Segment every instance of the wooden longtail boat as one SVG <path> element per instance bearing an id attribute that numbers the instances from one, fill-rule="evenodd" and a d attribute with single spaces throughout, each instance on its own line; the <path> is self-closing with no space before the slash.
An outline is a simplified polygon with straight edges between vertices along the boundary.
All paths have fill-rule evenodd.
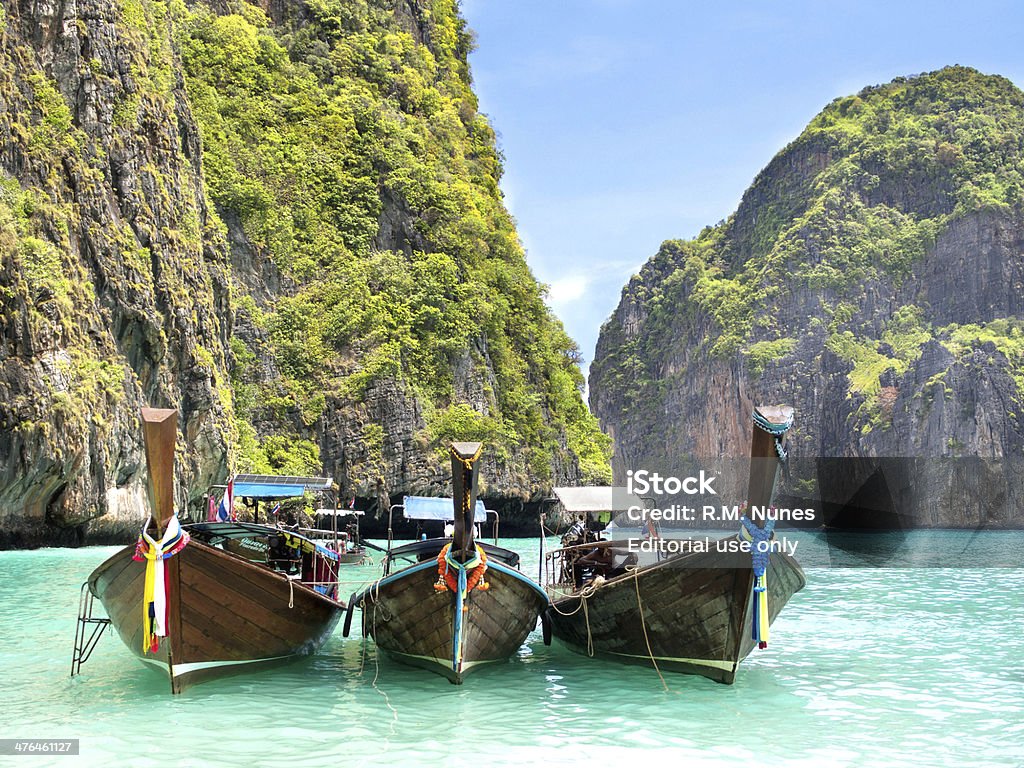
<path id="1" fill-rule="evenodd" d="M 459 685 L 468 673 L 487 663 L 505 660 L 518 650 L 549 602 L 543 589 L 517 569 L 518 555 L 510 550 L 475 542 L 475 522 L 483 522 L 486 513 L 476 499 L 477 463 L 482 447 L 476 443 L 455 443 L 451 449 L 453 473 L 453 512 L 443 513 L 455 522 L 453 538 L 426 539 L 387 551 L 383 577 L 352 598 L 344 632 L 347 636 L 353 606 L 361 608 L 363 636 L 372 637 L 378 648 L 397 661 L 435 671 Z M 449 500 L 406 498 L 404 506 L 407 518 L 444 520 L 436 514 L 436 503 Z M 412 510 L 413 506 L 425 509 L 421 514 Z"/>
<path id="2" fill-rule="evenodd" d="M 362 540 L 359 530 L 359 518 L 365 514 L 363 510 L 319 508 L 314 513 L 319 528 L 299 528 L 300 532 L 337 553 L 340 565 L 360 565 L 369 561 L 368 549 Z M 339 530 L 339 518 L 352 517 L 353 521 L 347 524 L 344 530 Z M 325 518 L 330 518 L 330 527 L 325 526 L 321 521 Z"/>
<path id="3" fill-rule="evenodd" d="M 337 600 L 337 556 L 299 534 L 264 525 L 232 522 L 211 522 L 180 526 L 173 505 L 173 467 L 177 422 L 177 411 L 143 408 L 142 415 L 150 490 L 151 514 L 138 543 L 121 550 L 95 569 L 87 581 L 90 593 L 100 600 L 123 642 L 143 661 L 166 672 L 174 694 L 197 682 L 286 661 L 315 652 L 335 628 L 346 607 Z"/>
<path id="4" fill-rule="evenodd" d="M 711 538 L 710 550 L 679 553 L 649 565 L 619 569 L 607 579 L 596 579 L 580 586 L 570 563 L 578 562 L 579 548 L 569 547 L 553 551 L 546 558 L 547 590 L 552 603 L 545 615 L 553 636 L 577 652 L 635 664 L 654 665 L 657 669 L 701 675 L 723 683 L 733 683 L 739 664 L 759 642 L 766 644 L 768 627 L 792 596 L 805 585 L 805 577 L 798 563 L 786 553 L 771 552 L 766 569 L 767 592 L 754 592 L 756 579 L 750 552 L 719 552 L 716 538 Z M 771 501 L 783 451 L 780 439 L 793 420 L 791 407 L 755 409 L 748 496 L 750 507 L 768 508 Z M 754 539 L 767 535 L 763 524 L 755 524 Z M 725 549 L 739 541 L 738 535 L 723 540 Z M 586 551 L 598 549 L 590 542 Z M 612 548 L 615 542 L 599 543 Z"/>

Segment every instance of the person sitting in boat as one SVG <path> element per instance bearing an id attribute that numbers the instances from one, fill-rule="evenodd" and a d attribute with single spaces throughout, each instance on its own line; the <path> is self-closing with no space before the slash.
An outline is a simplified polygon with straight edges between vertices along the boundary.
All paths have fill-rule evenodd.
<path id="1" fill-rule="evenodd" d="M 562 572 L 561 577 L 563 582 L 573 582 L 578 589 L 582 584 L 582 571 L 578 564 L 583 550 L 577 549 L 571 549 L 586 543 L 591 537 L 586 525 L 586 514 L 581 514 L 573 524 L 561 537 L 561 547 L 567 548 L 562 560 Z"/>
<path id="2" fill-rule="evenodd" d="M 609 579 L 624 575 L 629 571 L 631 567 L 635 567 L 638 563 L 638 555 L 634 552 L 628 552 L 623 558 L 621 562 L 617 565 L 613 565 L 606 576 Z"/>
<path id="3" fill-rule="evenodd" d="M 578 587 L 591 581 L 598 576 L 605 576 L 613 567 L 614 557 L 610 547 L 606 546 L 599 546 L 592 549 L 577 560 L 576 565 L 578 573 Z"/>
<path id="4" fill-rule="evenodd" d="M 600 577 L 606 580 L 618 577 L 627 573 L 630 566 L 635 566 L 639 560 L 635 552 L 628 552 L 618 564 L 616 564 L 617 556 L 611 543 L 606 543 L 602 546 L 596 547 L 578 560 L 576 564 L 580 567 L 582 579 L 578 587 Z"/>
<path id="5" fill-rule="evenodd" d="M 587 538 L 586 517 L 582 513 L 569 529 L 562 535 L 561 542 L 562 547 L 574 546 L 585 542 Z"/>
<path id="6" fill-rule="evenodd" d="M 298 521 L 294 512 L 290 510 L 287 511 L 283 510 L 275 515 L 277 527 L 285 530 L 298 531 Z"/>

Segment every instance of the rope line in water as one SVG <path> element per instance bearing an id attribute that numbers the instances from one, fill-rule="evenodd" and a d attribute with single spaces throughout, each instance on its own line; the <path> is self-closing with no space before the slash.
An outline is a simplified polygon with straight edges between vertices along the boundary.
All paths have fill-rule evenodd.
<path id="1" fill-rule="evenodd" d="M 371 584 L 368 591 L 371 595 L 373 600 L 373 609 L 371 621 L 373 629 L 373 635 L 376 639 L 376 631 L 377 627 L 376 620 L 376 615 L 378 603 L 380 578 Z M 363 641 L 361 649 L 360 674 L 362 675 L 365 669 L 365 659 L 368 640 L 366 633 L 363 633 Z"/>
<path id="2" fill-rule="evenodd" d="M 385 737 L 383 746 L 384 752 L 395 734 L 396 725 L 398 721 L 398 714 L 386 692 L 377 685 L 379 673 L 379 648 L 374 657 L 375 670 L 371 685 L 375 691 L 383 697 L 386 705 L 393 715 L 390 726 L 390 731 Z M 378 579 L 371 585 L 370 590 L 373 596 L 374 605 L 371 620 L 374 638 L 377 636 L 377 608 L 379 604 L 379 588 L 380 580 Z M 364 632 L 361 652 L 360 675 L 364 673 L 366 649 L 368 639 Z M 369 757 L 358 765 L 365 765 Z"/>
<path id="3" fill-rule="evenodd" d="M 641 625 L 648 654 L 666 692 L 670 690 L 658 666 L 652 650 L 650 644 L 646 626 L 646 621 L 643 613 L 643 609 L 639 586 L 639 567 L 635 566 L 627 566 L 627 570 L 632 570 L 633 574 Z"/>
<path id="4" fill-rule="evenodd" d="M 581 602 L 571 611 L 563 611 L 559 609 L 556 603 L 552 602 L 551 607 L 559 614 L 566 617 L 570 617 L 582 610 L 584 615 L 587 637 L 587 653 L 589 657 L 595 656 L 592 631 L 589 619 L 588 599 L 593 596 L 597 588 L 591 583 L 582 588 L 578 594 Z M 639 588 L 639 566 L 626 566 L 627 571 L 632 572 L 636 593 L 641 626 L 649 658 L 665 690 L 670 691 L 664 677 L 659 668 L 651 647 L 644 617 L 642 600 Z"/>

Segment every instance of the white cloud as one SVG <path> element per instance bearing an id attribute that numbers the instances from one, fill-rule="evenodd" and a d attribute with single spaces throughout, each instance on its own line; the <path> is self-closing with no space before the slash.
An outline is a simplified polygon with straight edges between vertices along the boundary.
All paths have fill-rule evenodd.
<path id="1" fill-rule="evenodd" d="M 549 299 L 552 305 L 563 305 L 571 303 L 579 299 L 584 295 L 589 284 L 589 279 L 582 275 L 570 275 L 555 280 L 550 284 Z"/>

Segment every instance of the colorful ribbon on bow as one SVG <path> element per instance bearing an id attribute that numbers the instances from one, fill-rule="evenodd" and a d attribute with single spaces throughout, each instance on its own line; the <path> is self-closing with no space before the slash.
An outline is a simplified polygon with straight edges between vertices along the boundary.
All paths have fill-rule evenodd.
<path id="1" fill-rule="evenodd" d="M 189 534 L 182 530 L 177 517 L 172 516 L 163 534 L 157 541 L 147 533 L 148 523 L 142 529 L 133 557 L 135 561 L 146 561 L 145 583 L 143 601 L 143 653 L 156 653 L 159 649 L 159 638 L 167 636 L 168 623 L 167 610 L 167 590 L 165 578 L 165 561 L 177 554 L 187 545 L 190 539 Z"/>
<path id="2" fill-rule="evenodd" d="M 768 603 L 767 574 L 771 548 L 770 543 L 774 535 L 775 519 L 768 519 L 763 527 L 757 525 L 744 515 L 741 519 L 740 537 L 751 544 L 752 568 L 755 576 L 753 590 L 753 609 L 751 625 L 751 636 L 760 649 L 767 648 L 770 632 Z"/>

